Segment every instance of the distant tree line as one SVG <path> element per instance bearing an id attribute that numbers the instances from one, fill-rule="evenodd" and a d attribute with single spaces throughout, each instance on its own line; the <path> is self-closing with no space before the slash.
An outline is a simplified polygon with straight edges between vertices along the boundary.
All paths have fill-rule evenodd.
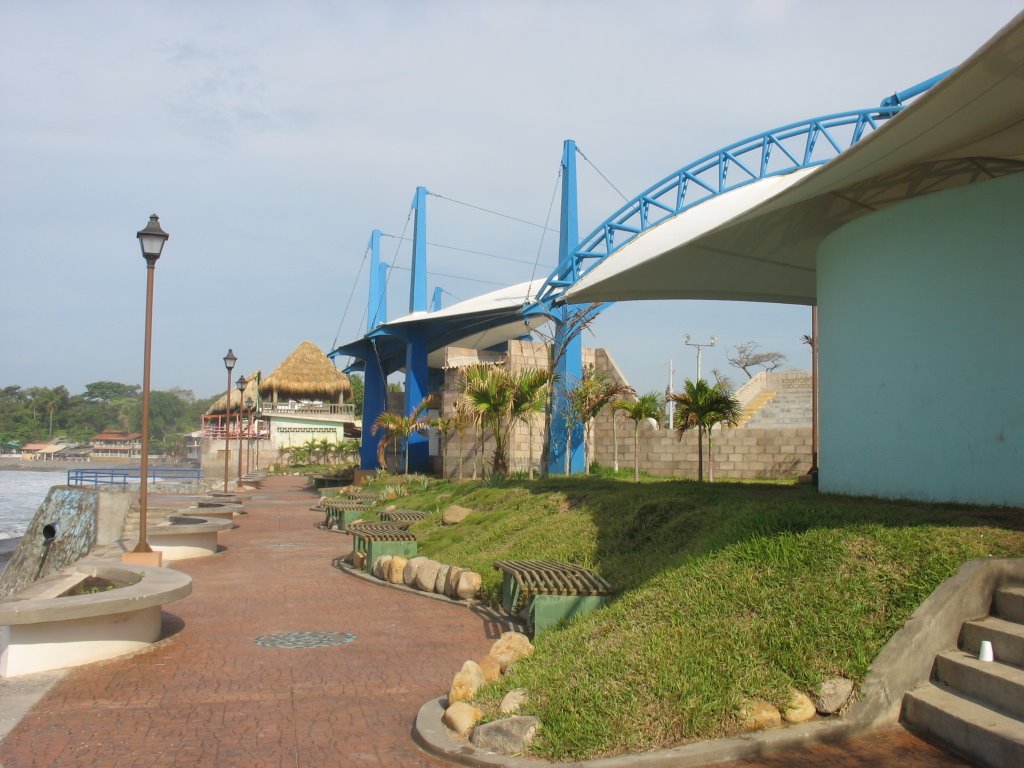
<path id="1" fill-rule="evenodd" d="M 136 433 L 141 427 L 141 386 L 110 381 L 98 381 L 86 385 L 84 393 L 73 395 L 62 385 L 52 388 L 11 385 L 0 388 L 0 442 L 44 442 L 59 436 L 73 443 L 86 443 L 97 433 L 109 429 Z M 216 398 L 197 399 L 191 390 L 174 387 L 166 391 L 150 392 L 150 435 L 153 453 L 180 455 L 184 448 L 184 435 L 199 428 L 202 416 Z"/>

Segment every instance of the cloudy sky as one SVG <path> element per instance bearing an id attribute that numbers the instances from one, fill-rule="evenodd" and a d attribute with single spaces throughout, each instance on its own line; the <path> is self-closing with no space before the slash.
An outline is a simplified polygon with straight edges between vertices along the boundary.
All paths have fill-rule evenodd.
<path id="1" fill-rule="evenodd" d="M 564 139 L 575 139 L 588 161 L 579 160 L 581 233 L 588 232 L 622 203 L 615 188 L 630 197 L 689 161 L 742 137 L 803 118 L 877 104 L 885 96 L 960 63 L 1021 9 L 1018 0 L 865 0 L 856 4 L 803 0 L 711 2 L 356 2 L 317 0 L 282 2 L 80 2 L 0 0 L 0 385 L 67 386 L 75 394 L 96 379 L 141 382 L 145 271 L 135 234 L 155 211 L 171 237 L 156 270 L 153 388 L 185 387 L 204 397 L 224 389 L 223 354 L 233 347 L 242 372 L 270 371 L 305 338 L 327 350 L 364 332 L 367 297 L 366 243 L 373 227 L 395 236 L 384 240 L 384 258 L 397 264 L 389 284 L 390 317 L 407 312 L 409 248 L 400 242 L 416 186 L 429 188 L 429 291 L 442 286 L 446 304 L 551 270 L 558 238 L 544 232 Z M 665 388 L 671 358 L 681 376 L 692 376 L 696 357 L 681 341 L 719 336 L 718 346 L 704 352 L 703 371 L 718 368 L 744 380 L 724 359 L 729 349 L 749 339 L 788 356 L 788 368 L 810 367 L 800 336 L 810 331 L 808 308 L 716 302 L 648 302 L 616 305 L 600 318 L 586 344 L 607 347 L 637 389 Z"/>

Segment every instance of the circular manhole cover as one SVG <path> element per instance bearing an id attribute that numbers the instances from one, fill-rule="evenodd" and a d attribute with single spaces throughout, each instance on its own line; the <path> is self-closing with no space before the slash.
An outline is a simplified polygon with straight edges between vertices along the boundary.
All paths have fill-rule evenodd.
<path id="1" fill-rule="evenodd" d="M 311 648 L 340 646 L 353 642 L 356 638 L 354 634 L 337 632 L 306 632 L 277 633 L 258 637 L 253 641 L 259 646 L 274 648 Z"/>

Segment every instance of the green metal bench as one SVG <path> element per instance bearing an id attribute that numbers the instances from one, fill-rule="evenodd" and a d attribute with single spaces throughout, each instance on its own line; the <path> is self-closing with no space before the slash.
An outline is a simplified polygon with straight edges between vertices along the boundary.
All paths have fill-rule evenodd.
<path id="1" fill-rule="evenodd" d="M 395 510 L 381 510 L 378 514 L 381 521 L 396 523 L 401 523 L 409 525 L 424 520 L 429 513 L 415 510 L 403 510 L 397 509 Z"/>
<path id="2" fill-rule="evenodd" d="M 325 518 L 321 526 L 327 528 L 335 528 L 342 531 L 346 531 L 350 523 L 358 519 L 369 511 L 372 505 L 361 501 L 342 498 L 321 498 L 318 504 L 313 506 L 310 510 L 321 511 L 325 512 Z"/>
<path id="3" fill-rule="evenodd" d="M 503 572 L 502 605 L 508 614 L 519 614 L 525 610 L 529 625 L 536 637 L 559 622 L 592 612 L 606 604 L 614 589 L 603 577 L 588 569 L 573 565 L 554 561 L 509 561 L 494 561 L 493 568 Z"/>
<path id="4" fill-rule="evenodd" d="M 361 522 L 350 525 L 349 530 L 353 537 L 353 552 L 366 552 L 365 570 L 370 571 L 374 562 L 381 556 L 385 555 L 409 557 L 415 556 L 417 551 L 417 541 L 415 535 L 408 531 L 388 523 Z"/>

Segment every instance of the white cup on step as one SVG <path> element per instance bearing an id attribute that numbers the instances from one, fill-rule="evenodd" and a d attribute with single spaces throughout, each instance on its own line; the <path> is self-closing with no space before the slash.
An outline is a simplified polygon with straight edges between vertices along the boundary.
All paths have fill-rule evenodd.
<path id="1" fill-rule="evenodd" d="M 992 662 L 994 659 L 991 641 L 986 640 L 981 641 L 978 659 L 983 662 Z"/>

